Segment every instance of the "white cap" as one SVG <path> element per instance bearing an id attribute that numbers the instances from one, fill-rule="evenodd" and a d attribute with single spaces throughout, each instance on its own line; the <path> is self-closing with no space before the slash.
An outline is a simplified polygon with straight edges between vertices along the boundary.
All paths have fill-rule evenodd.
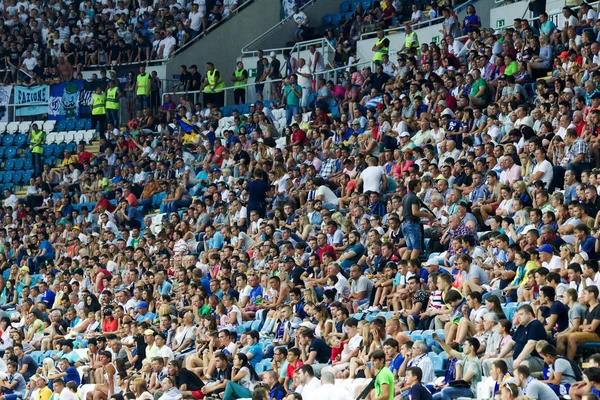
<path id="1" fill-rule="evenodd" d="M 400 136 L 401 137 L 410 137 L 410 133 L 405 131 L 401 133 Z"/>
<path id="2" fill-rule="evenodd" d="M 448 115 L 454 117 L 455 115 L 455 113 L 449 108 L 447 108 L 442 111 L 441 116 Z"/>
<path id="3" fill-rule="evenodd" d="M 275 58 L 276 57 L 276 53 L 273 51 L 271 52 L 270 53 L 270 57 Z"/>
<path id="4" fill-rule="evenodd" d="M 316 326 L 312 323 L 307 321 L 303 322 L 298 326 L 303 327 L 305 327 L 311 330 L 315 330 Z"/>

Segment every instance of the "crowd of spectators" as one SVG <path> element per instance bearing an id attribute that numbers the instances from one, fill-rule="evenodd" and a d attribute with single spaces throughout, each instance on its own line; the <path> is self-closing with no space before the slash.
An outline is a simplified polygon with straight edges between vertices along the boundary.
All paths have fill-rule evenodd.
<path id="1" fill-rule="evenodd" d="M 582 371 L 580 349 L 600 341 L 600 231 L 600 129 L 600 63 L 595 11 L 583 4 L 578 17 L 567 8 L 568 26 L 556 27 L 542 11 L 538 28 L 519 18 L 511 28 L 492 32 L 467 23 L 468 40 L 456 41 L 457 28 L 445 27 L 441 43 L 420 43 L 408 25 L 406 44 L 398 54 L 388 53 L 383 30 L 374 49 L 374 68 L 352 69 L 337 82 L 315 79 L 315 104 L 309 103 L 314 73 L 309 60 L 287 58 L 281 66 L 280 110 L 253 102 L 249 114 L 224 117 L 218 107 L 201 108 L 181 96 L 177 105 L 168 97 L 156 115 L 146 108 L 138 119 L 158 118 L 157 128 L 140 128 L 139 119 L 120 130 L 110 122 L 98 152 L 90 153 L 82 142 L 75 153 L 65 152 L 59 171 L 46 165 L 21 197 L 6 190 L 0 232 L 0 338 L 4 356 L 0 362 L 2 399 L 76 399 L 76 393 L 87 400 L 213 398 L 289 399 L 348 396 L 335 379 L 373 378 L 370 386 L 354 388 L 373 399 L 445 400 L 477 396 L 491 380 L 486 398 L 555 400 L 568 394 L 574 400 L 597 400 L 600 387 L 600 355 L 591 355 Z M 283 113 L 288 117 L 280 140 L 275 122 Z"/>
<path id="2" fill-rule="evenodd" d="M 77 3 L 61 1 L 26 1 L 7 0 L 3 5 L 2 45 L 0 49 L 0 69 L 4 72 L 2 79 L 4 84 L 17 83 L 31 85 L 45 82 L 68 81 L 74 78 L 78 72 L 87 67 L 108 66 L 170 58 L 174 51 L 232 14 L 240 4 L 238 0 L 163 0 L 157 1 L 141 0 L 131 1 L 127 0 L 95 2 L 83 1 Z"/>

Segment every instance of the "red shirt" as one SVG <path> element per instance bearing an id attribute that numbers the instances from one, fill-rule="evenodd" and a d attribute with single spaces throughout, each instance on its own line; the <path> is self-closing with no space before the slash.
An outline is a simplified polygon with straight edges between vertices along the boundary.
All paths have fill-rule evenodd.
<path id="1" fill-rule="evenodd" d="M 454 111 L 457 107 L 457 102 L 453 95 L 448 94 L 448 95 L 444 100 L 448 108 L 449 108 Z"/>
<path id="2" fill-rule="evenodd" d="M 108 211 L 112 213 L 114 210 L 114 206 L 105 198 L 101 199 L 96 205 L 97 208 L 98 206 L 99 205 L 103 205 L 106 211 Z"/>
<path id="3" fill-rule="evenodd" d="M 308 140 L 306 136 L 306 132 L 301 129 L 297 129 L 292 135 L 292 142 L 298 142 L 301 144 L 305 144 Z"/>
<path id="4" fill-rule="evenodd" d="M 581 124 L 575 127 L 576 131 L 578 136 L 581 136 L 582 132 L 582 131 L 587 124 L 584 120 Z"/>
<path id="5" fill-rule="evenodd" d="M 126 198 L 130 206 L 137 207 L 138 204 L 136 196 L 132 193 L 130 193 Z"/>
<path id="6" fill-rule="evenodd" d="M 290 363 L 289 362 L 287 368 L 286 373 L 286 377 L 290 378 L 291 379 L 293 378 L 293 374 L 295 370 L 303 366 L 304 365 L 302 361 L 298 359 L 295 365 L 293 365 Z"/>
<path id="7" fill-rule="evenodd" d="M 323 247 L 318 249 L 317 252 L 318 255 L 321 262 L 322 262 L 322 258 L 323 254 L 328 252 L 334 255 L 333 256 L 334 261 L 337 257 L 334 249 L 331 245 L 327 244 Z"/>
<path id="8" fill-rule="evenodd" d="M 94 157 L 92 153 L 85 151 L 78 153 L 78 162 L 79 164 L 83 164 L 86 161 L 88 161 Z"/>

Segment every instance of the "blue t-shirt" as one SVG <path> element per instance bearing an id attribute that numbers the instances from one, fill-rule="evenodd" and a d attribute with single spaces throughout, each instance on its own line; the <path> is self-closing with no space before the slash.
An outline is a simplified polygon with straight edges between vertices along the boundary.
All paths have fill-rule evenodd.
<path id="1" fill-rule="evenodd" d="M 148 311 L 145 315 L 139 315 L 136 317 L 136 321 L 139 322 L 143 322 L 149 319 L 152 321 L 156 318 L 155 314 L 152 313 Z"/>
<path id="2" fill-rule="evenodd" d="M 404 357 L 399 352 L 394 359 L 390 361 L 388 367 L 393 374 L 395 374 L 398 372 L 401 365 L 404 361 Z"/>
<path id="3" fill-rule="evenodd" d="M 357 243 L 357 244 L 353 246 L 349 246 L 346 251 L 347 252 L 351 252 L 351 251 L 355 253 L 355 256 L 345 259 L 341 262 L 341 267 L 345 270 L 349 270 L 351 266 L 357 263 L 363 255 L 365 251 L 365 247 L 360 243 Z"/>
<path id="4" fill-rule="evenodd" d="M 68 367 L 66 371 L 62 371 L 67 374 L 67 376 L 63 378 L 65 382 L 66 383 L 72 381 L 73 381 L 79 386 L 81 382 L 79 373 L 75 367 Z"/>
<path id="5" fill-rule="evenodd" d="M 581 244 L 580 246 L 582 251 L 585 251 L 588 255 L 590 259 L 597 260 L 598 256 L 595 250 L 595 246 L 596 240 L 593 236 L 590 235 L 589 234 Z"/>
<path id="6" fill-rule="evenodd" d="M 258 296 L 263 296 L 263 290 L 262 286 L 259 285 L 255 288 L 251 289 L 250 294 L 250 299 L 252 304 L 254 304 L 255 301 Z"/>
<path id="7" fill-rule="evenodd" d="M 164 281 L 158 288 L 158 292 L 162 295 L 166 295 L 171 293 L 172 286 L 170 282 L 166 281 Z"/>
<path id="8" fill-rule="evenodd" d="M 51 243 L 47 240 L 43 240 L 40 244 L 40 250 L 46 250 L 44 257 L 51 259 L 55 259 L 55 251 Z"/>
<path id="9" fill-rule="evenodd" d="M 49 289 L 47 289 L 42 295 L 41 301 L 46 303 L 47 304 L 49 309 L 51 309 L 53 306 L 55 299 L 56 296 L 54 292 L 53 292 Z"/>
<path id="10" fill-rule="evenodd" d="M 263 351 L 262 346 L 258 343 L 257 343 L 250 347 L 250 348 L 246 354 L 250 353 L 253 354 L 253 358 L 249 360 L 250 364 L 255 368 L 258 363 L 262 360 L 263 356 Z"/>

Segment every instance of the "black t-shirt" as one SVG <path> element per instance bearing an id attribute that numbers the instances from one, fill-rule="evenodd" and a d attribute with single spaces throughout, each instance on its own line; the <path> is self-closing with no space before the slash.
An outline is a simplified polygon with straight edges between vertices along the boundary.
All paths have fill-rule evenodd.
<path id="1" fill-rule="evenodd" d="M 508 271 L 516 271 L 516 266 L 514 262 L 510 261 L 508 261 L 505 265 L 505 270 Z M 500 289 L 503 289 L 507 287 L 512 281 L 512 279 L 508 280 L 501 279 L 500 282 Z"/>
<path id="2" fill-rule="evenodd" d="M 551 327 L 553 331 L 561 332 L 568 328 L 569 322 L 568 314 L 569 308 L 561 302 L 555 300 L 550 307 L 545 306 L 541 307 L 542 313 L 542 317 L 548 318 L 552 315 L 557 315 L 557 319 L 554 327 Z"/>
<path id="3" fill-rule="evenodd" d="M 525 346 L 529 340 L 539 341 L 542 340 L 547 340 L 547 334 L 543 324 L 539 320 L 535 319 L 525 326 L 519 326 L 512 338 L 515 343 L 513 350 L 513 359 L 517 359 Z M 531 355 L 540 358 L 540 356 L 534 348 Z M 600 316 L 598 316 L 599 320 Z"/>
<path id="4" fill-rule="evenodd" d="M 420 383 L 417 383 L 411 387 L 410 395 L 410 399 L 413 400 L 432 400 L 432 396 L 429 390 Z"/>
<path id="5" fill-rule="evenodd" d="M 234 161 L 236 162 L 242 159 L 244 160 L 244 164 L 247 165 L 251 164 L 250 163 L 250 157 L 248 153 L 243 150 L 241 152 L 235 155 L 234 156 Z"/>
<path id="6" fill-rule="evenodd" d="M 315 360 L 316 363 L 321 364 L 327 364 L 331 356 L 331 348 L 327 345 L 325 341 L 319 338 L 314 338 L 310 345 L 309 349 L 309 353 L 316 350 L 317 354 Z"/>
<path id="7" fill-rule="evenodd" d="M 116 61 L 120 52 L 121 51 L 119 46 L 115 44 L 116 45 L 111 46 L 111 59 L 112 61 Z"/>
<path id="8" fill-rule="evenodd" d="M 290 282 L 294 283 L 296 285 L 303 285 L 304 282 L 301 279 L 302 274 L 306 271 L 302 268 L 297 266 L 292 269 L 290 276 Z"/>
<path id="9" fill-rule="evenodd" d="M 384 84 L 385 84 L 391 79 L 389 75 L 385 73 L 380 74 L 382 75 L 374 74 L 373 73 L 372 78 L 371 80 L 373 84 L 373 88 L 374 88 L 379 92 L 383 92 L 382 88 Z"/>
<path id="10" fill-rule="evenodd" d="M 176 383 L 179 388 L 185 383 L 187 390 L 192 391 L 196 391 L 201 390 L 204 384 L 200 378 L 194 373 L 188 370 L 189 369 L 181 368 L 176 379 Z"/>
<path id="11" fill-rule="evenodd" d="M 417 223 L 419 222 L 419 218 L 413 215 L 412 209 L 412 205 L 414 204 L 420 207 L 421 203 L 417 196 L 413 192 L 409 192 L 403 197 L 402 201 L 403 213 L 402 218 L 403 216 L 403 222 L 412 222 Z"/>
<path id="12" fill-rule="evenodd" d="M 199 90 L 201 86 L 202 82 L 202 76 L 197 70 L 195 73 L 191 74 L 192 80 L 192 89 L 190 90 Z"/>
<path id="13" fill-rule="evenodd" d="M 595 320 L 600 320 L 600 306 L 596 305 L 593 310 L 590 311 L 589 308 L 586 310 L 585 316 L 586 324 L 590 324 Z M 600 325 L 596 328 L 595 333 L 600 336 Z"/>
<path id="14" fill-rule="evenodd" d="M 14 66 L 18 67 L 19 56 L 19 52 L 17 51 L 10 51 L 8 54 L 10 61 Z"/>

